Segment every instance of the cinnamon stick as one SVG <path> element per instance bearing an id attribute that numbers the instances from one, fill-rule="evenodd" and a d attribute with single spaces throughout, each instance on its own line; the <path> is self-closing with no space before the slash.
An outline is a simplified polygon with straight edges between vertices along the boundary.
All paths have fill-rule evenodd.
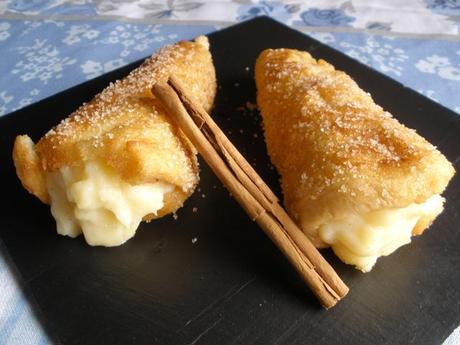
<path id="1" fill-rule="evenodd" d="M 220 129 L 199 103 L 193 100 L 178 80 L 171 76 L 167 83 L 157 83 L 152 88 L 152 92 L 163 105 L 173 120 L 194 145 L 210 167 L 250 217 L 257 223 L 284 254 L 302 278 L 310 287 L 321 303 L 327 309 L 333 306 L 348 293 L 348 288 L 341 279 L 280 205 L 276 196 Z"/>

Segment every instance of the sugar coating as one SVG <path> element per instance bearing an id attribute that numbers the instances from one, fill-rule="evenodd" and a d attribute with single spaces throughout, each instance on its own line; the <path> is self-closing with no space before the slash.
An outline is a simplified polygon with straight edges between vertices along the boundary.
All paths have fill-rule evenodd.
<path id="1" fill-rule="evenodd" d="M 173 73 L 208 111 L 214 99 L 216 88 L 215 72 L 207 38 L 202 36 L 191 42 L 182 42 L 163 48 L 123 79 L 112 83 L 89 102 L 84 104 L 49 132 L 35 145 L 27 135 L 20 135 L 16 139 L 13 151 L 13 157 L 18 175 L 26 189 L 45 203 L 50 202 L 45 181 L 46 176 L 62 168 L 69 167 L 83 167 L 88 161 L 102 164 L 123 181 L 131 185 L 139 185 L 162 182 L 175 186 L 173 190 L 164 196 L 164 206 L 154 217 L 160 217 L 178 209 L 184 201 L 193 191 L 198 182 L 199 170 L 196 151 L 189 141 L 175 125 L 170 122 L 159 101 L 154 98 L 150 90 L 153 83 L 166 80 Z"/>
<path id="2" fill-rule="evenodd" d="M 258 92 L 258 103 L 263 119 L 264 133 L 270 157 L 280 174 L 286 205 L 294 217 L 299 217 L 299 213 L 311 212 L 312 224 L 324 217 L 331 218 L 349 212 L 364 212 L 385 207 L 404 207 L 414 202 L 422 202 L 432 195 L 443 191 L 454 172 L 452 166 L 437 149 L 414 131 L 401 124 L 380 106 L 376 105 L 370 95 L 362 90 L 348 75 L 322 60 L 316 61 L 309 53 L 287 49 L 265 50 L 256 61 L 256 81 Z M 331 205 L 323 208 L 318 209 L 323 203 Z"/>
<path id="3" fill-rule="evenodd" d="M 166 81 L 169 75 L 173 74 L 184 82 L 191 94 L 208 110 L 211 106 L 216 90 L 215 74 L 209 50 L 208 38 L 201 36 L 194 42 L 182 42 L 162 48 L 126 77 L 111 84 L 89 102 L 83 105 L 44 136 L 37 145 L 37 151 L 42 160 L 43 170 L 54 171 L 63 166 L 77 164 L 74 162 L 98 159 L 105 161 L 112 167 L 127 181 L 136 184 L 161 180 L 177 185 L 186 193 L 195 187 L 198 177 L 198 168 L 194 149 L 189 142 L 169 120 L 158 101 L 153 96 L 150 90 L 153 84 L 159 81 Z"/>

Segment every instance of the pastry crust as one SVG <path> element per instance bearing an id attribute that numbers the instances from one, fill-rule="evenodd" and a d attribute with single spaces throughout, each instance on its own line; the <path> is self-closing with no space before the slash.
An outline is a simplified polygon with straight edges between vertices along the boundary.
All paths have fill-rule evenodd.
<path id="1" fill-rule="evenodd" d="M 46 186 L 45 177 L 41 165 L 40 159 L 36 153 L 33 141 L 26 135 L 18 135 L 15 140 L 13 154 L 13 159 L 17 174 L 25 189 L 32 193 L 44 203 L 49 203 L 49 198 Z"/>
<path id="2" fill-rule="evenodd" d="M 258 93 L 257 100 L 262 115 L 266 143 L 270 157 L 280 174 L 285 203 L 288 210 L 318 247 L 327 246 L 317 235 L 318 227 L 333 219 L 345 218 L 347 214 L 363 214 L 375 210 L 391 208 L 403 208 L 413 203 L 422 203 L 432 196 L 443 192 L 455 171 L 450 162 L 432 145 L 414 131 L 401 124 L 374 102 L 369 94 L 365 92 L 345 73 L 335 70 L 333 66 L 322 60 L 317 61 L 306 52 L 287 49 L 270 49 L 261 53 L 256 64 L 255 75 Z M 413 230 L 413 234 L 421 234 L 431 223 L 439 212 L 421 218 Z"/>
<path id="3" fill-rule="evenodd" d="M 175 211 L 192 192 L 198 181 L 198 166 L 195 150 L 179 130 L 170 123 L 161 106 L 149 91 L 155 82 L 166 81 L 169 75 L 173 74 L 183 82 L 194 96 L 206 109 L 210 110 L 216 91 L 215 73 L 207 38 L 202 35 L 192 42 L 180 42 L 174 45 L 166 46 L 123 79 L 114 83 L 109 86 L 88 103 L 83 105 L 49 132 L 35 146 L 28 136 L 17 136 L 15 143 L 13 153 L 17 174 L 26 189 L 35 195 L 43 202 L 49 202 L 49 197 L 46 191 L 45 174 L 55 171 L 65 166 L 77 166 L 87 161 L 100 161 L 107 165 L 125 181 L 134 185 L 163 181 L 175 186 L 174 191 L 166 195 L 164 206 L 158 213 L 157 217 Z"/>

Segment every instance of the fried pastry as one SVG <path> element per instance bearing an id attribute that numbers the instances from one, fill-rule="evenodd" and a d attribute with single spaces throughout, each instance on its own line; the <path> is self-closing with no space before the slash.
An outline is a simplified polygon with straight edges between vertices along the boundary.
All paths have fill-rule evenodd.
<path id="1" fill-rule="evenodd" d="M 317 247 L 331 247 L 341 260 L 365 272 L 371 270 L 378 257 L 388 255 L 401 246 L 410 242 L 412 235 L 420 235 L 443 210 L 444 199 L 441 194 L 454 174 L 454 167 L 437 149 L 414 131 L 404 126 L 374 102 L 369 94 L 363 91 L 348 75 L 322 60 L 317 61 L 306 52 L 287 49 L 276 49 L 263 51 L 256 62 L 255 75 L 258 93 L 257 100 L 262 116 L 266 145 L 271 159 L 280 174 L 285 205 L 292 216 Z"/>
<path id="2" fill-rule="evenodd" d="M 36 145 L 26 134 L 16 137 L 13 153 L 17 174 L 25 188 L 45 203 L 50 204 L 59 234 L 75 237 L 82 233 L 89 245 L 117 246 L 133 236 L 141 220 L 149 220 L 176 211 L 193 192 L 199 178 L 195 149 L 179 130 L 168 120 L 158 100 L 151 94 L 150 89 L 155 82 L 164 81 L 172 74 L 179 78 L 202 105 L 209 110 L 213 102 L 216 90 L 215 72 L 207 38 L 202 36 L 191 42 L 180 42 L 174 45 L 166 46 L 123 79 L 112 84 L 42 137 Z"/>

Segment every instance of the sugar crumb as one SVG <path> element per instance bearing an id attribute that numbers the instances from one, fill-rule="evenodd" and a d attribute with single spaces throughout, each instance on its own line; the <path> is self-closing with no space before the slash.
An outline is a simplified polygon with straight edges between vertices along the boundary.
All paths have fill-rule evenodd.
<path id="1" fill-rule="evenodd" d="M 253 110 L 257 109 L 257 105 L 256 104 L 249 101 L 247 101 L 246 104 L 245 103 L 247 109 L 251 111 L 255 111 Z"/>

